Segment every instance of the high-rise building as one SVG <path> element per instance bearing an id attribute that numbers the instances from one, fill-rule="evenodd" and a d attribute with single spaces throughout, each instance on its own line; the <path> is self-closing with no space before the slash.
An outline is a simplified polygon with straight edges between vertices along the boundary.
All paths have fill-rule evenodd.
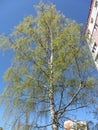
<path id="1" fill-rule="evenodd" d="M 90 50 L 92 54 L 94 61 L 97 69 L 98 71 L 98 0 L 91 0 L 91 5 L 90 6 L 88 18 L 87 22 L 85 35 L 90 48 Z"/>
<path id="2" fill-rule="evenodd" d="M 83 121 L 75 121 L 67 120 L 69 121 L 65 121 L 64 124 L 64 130 L 88 130 L 87 122 Z"/>

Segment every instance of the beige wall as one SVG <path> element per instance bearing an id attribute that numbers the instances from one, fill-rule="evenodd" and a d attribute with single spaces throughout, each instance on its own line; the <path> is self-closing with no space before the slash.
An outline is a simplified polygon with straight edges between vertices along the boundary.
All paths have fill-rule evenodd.
<path id="1" fill-rule="evenodd" d="M 87 125 L 88 124 L 84 121 L 75 121 L 67 120 L 69 121 L 65 121 L 64 124 L 64 130 L 88 130 Z"/>
<path id="2" fill-rule="evenodd" d="M 97 69 L 98 71 L 98 0 L 92 0 L 89 12 L 89 14 L 86 30 L 86 35 L 87 41 L 89 45 L 90 49 L 91 52 Z M 97 6 L 95 6 L 96 4 L 97 1 Z"/>

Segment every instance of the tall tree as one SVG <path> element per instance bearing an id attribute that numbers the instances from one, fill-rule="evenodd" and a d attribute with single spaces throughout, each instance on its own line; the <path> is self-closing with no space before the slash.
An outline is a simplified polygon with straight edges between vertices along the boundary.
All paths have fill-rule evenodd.
<path id="1" fill-rule="evenodd" d="M 52 130 L 58 130 L 61 122 L 66 114 L 67 111 L 72 111 L 86 106 L 90 103 L 88 102 L 89 98 L 89 90 L 92 85 L 92 80 L 88 74 L 88 70 L 91 63 L 90 58 L 85 45 L 82 38 L 81 31 L 81 26 L 74 21 L 70 20 L 62 15 L 61 13 L 57 11 L 54 5 L 48 5 L 41 3 L 36 7 L 37 13 L 37 17 L 30 16 L 26 17 L 23 22 L 18 25 L 10 36 L 1 36 L 0 41 L 0 46 L 6 50 L 12 49 L 13 54 L 13 58 L 12 63 L 10 67 L 5 74 L 4 78 L 5 78 L 7 86 L 6 86 L 5 90 L 1 96 L 2 101 L 5 106 L 5 113 L 8 118 L 12 116 L 12 120 L 14 117 L 14 126 L 19 121 L 25 119 L 26 123 L 32 120 L 33 124 L 32 123 L 32 128 L 40 128 L 45 127 L 45 125 L 39 127 L 40 124 L 39 117 L 44 114 L 48 119 L 50 123 L 46 125 L 46 128 L 50 125 L 52 126 Z"/>

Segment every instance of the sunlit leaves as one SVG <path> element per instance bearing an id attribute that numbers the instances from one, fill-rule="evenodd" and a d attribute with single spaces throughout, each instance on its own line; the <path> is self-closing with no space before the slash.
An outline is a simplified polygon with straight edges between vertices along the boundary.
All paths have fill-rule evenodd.
<path id="1" fill-rule="evenodd" d="M 40 3 L 36 8 L 37 13 L 36 17 L 29 16 L 25 18 L 23 22 L 22 22 L 16 27 L 14 29 L 13 33 L 8 37 L 4 36 L 0 37 L 0 47 L 8 50 L 12 50 L 13 54 L 13 60 L 11 66 L 6 72 L 4 78 L 7 84 L 7 88 L 6 88 L 2 97 L 6 97 L 4 101 L 6 108 L 6 110 L 11 111 L 15 114 L 14 112 L 23 113 L 23 116 L 19 117 L 23 120 L 27 112 L 28 113 L 28 117 L 33 114 L 39 115 L 44 113 L 50 109 L 49 99 L 50 79 L 52 73 L 53 91 L 53 97 L 57 96 L 57 100 L 58 101 L 54 102 L 55 110 L 60 110 L 62 106 L 66 105 L 70 98 L 71 99 L 78 89 L 81 81 L 84 81 L 82 85 L 87 87 L 86 92 L 93 84 L 93 79 L 88 78 L 87 70 L 91 63 L 89 59 L 89 55 L 84 44 L 81 44 L 81 40 L 83 43 L 83 39 L 81 39 L 81 31 L 80 33 L 81 26 L 74 21 L 70 20 L 62 15 L 59 11 L 57 11 L 54 5 L 45 5 L 44 3 Z M 85 103 L 84 100 L 85 91 L 81 91 L 77 97 L 73 101 L 70 105 L 76 105 L 78 100 L 79 104 Z M 52 66 L 51 64 L 51 53 L 52 54 Z M 50 68 L 52 67 L 52 71 Z M 83 96 L 83 101 L 82 99 Z"/>

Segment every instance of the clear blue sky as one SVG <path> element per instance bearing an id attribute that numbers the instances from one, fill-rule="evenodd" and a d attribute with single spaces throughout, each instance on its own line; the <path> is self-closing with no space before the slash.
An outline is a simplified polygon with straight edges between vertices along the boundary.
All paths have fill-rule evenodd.
<path id="1" fill-rule="evenodd" d="M 25 17 L 32 14 L 32 15 L 36 15 L 35 10 L 33 6 L 34 5 L 38 4 L 41 1 L 39 0 L 0 0 L 0 34 L 4 33 L 8 35 L 8 34 L 12 32 L 13 28 L 18 25 L 22 20 L 23 22 L 24 17 Z M 86 23 L 88 15 L 89 8 L 91 0 L 44 0 L 42 1 L 49 2 L 49 1 L 55 4 L 58 10 L 60 10 L 65 16 L 74 20 L 79 23 L 87 24 Z M 8 52 L 7 55 L 3 56 L 2 57 L 2 52 L 0 52 L 0 93 L 2 92 L 5 84 L 3 80 L 3 76 L 5 72 L 9 66 L 11 62 L 11 52 Z M 0 123 L 1 127 L 2 125 L 2 123 Z"/>
<path id="2" fill-rule="evenodd" d="M 30 14 L 35 14 L 35 8 L 34 10 L 33 5 L 36 5 L 41 0 L 0 0 L 0 33 L 10 33 L 12 31 L 13 27 L 17 25 L 18 24 L 22 21 L 24 17 Z M 53 2 L 55 4 L 56 4 L 57 9 L 64 13 L 65 16 L 67 17 L 75 20 L 79 23 L 86 23 L 88 13 L 90 2 L 92 0 L 42 0 L 46 2 L 48 1 Z"/>

